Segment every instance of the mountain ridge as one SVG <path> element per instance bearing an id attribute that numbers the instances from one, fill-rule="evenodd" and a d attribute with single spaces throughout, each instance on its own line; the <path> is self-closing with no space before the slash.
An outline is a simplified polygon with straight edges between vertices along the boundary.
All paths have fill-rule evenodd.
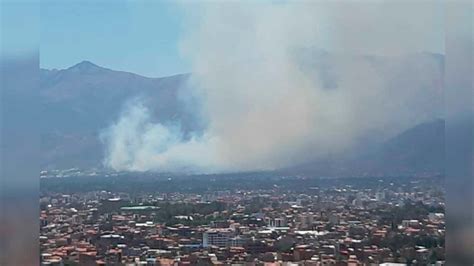
<path id="1" fill-rule="evenodd" d="M 103 71 L 111 71 L 115 73 L 131 74 L 131 75 L 147 79 L 159 79 L 175 77 L 182 76 L 188 76 L 192 73 L 183 72 L 185 73 L 178 73 L 170 75 L 156 77 L 152 77 L 144 75 L 134 73 L 129 71 L 117 70 L 101 66 L 92 62 L 88 60 L 84 60 L 71 66 L 66 68 L 60 69 L 55 68 L 51 69 L 47 68 L 40 68 L 40 72 L 47 73 L 56 73 L 64 71 L 69 71 L 77 69 L 77 70 L 82 71 L 80 70 L 85 71 L 87 72 L 92 70 L 93 69 Z"/>
<path id="2" fill-rule="evenodd" d="M 149 107 L 155 119 L 161 121 L 169 121 L 173 118 L 179 120 L 185 129 L 189 129 L 193 124 L 191 116 L 183 107 L 178 94 L 179 89 L 186 87 L 190 74 L 180 74 L 158 78 L 151 78 L 128 72 L 111 70 L 97 65 L 89 61 L 83 61 L 66 69 L 56 70 L 41 69 L 40 74 L 40 101 L 42 109 L 42 116 L 46 118 L 42 125 L 42 144 L 43 158 L 42 167 L 46 169 L 56 168 L 85 167 L 100 167 L 104 148 L 99 138 L 101 132 L 117 119 L 126 103 L 131 100 L 139 98 Z"/>
<path id="3" fill-rule="evenodd" d="M 125 104 L 132 99 L 140 98 L 146 106 L 150 108 L 153 121 L 163 123 L 172 123 L 176 122 L 182 125 L 184 131 L 192 131 L 201 126 L 197 120 L 196 115 L 185 106 L 180 98 L 181 90 L 188 87 L 191 73 L 184 73 L 164 77 L 152 78 L 125 71 L 118 71 L 102 67 L 92 62 L 85 60 L 65 69 L 40 69 L 40 99 L 42 106 L 42 115 L 46 118 L 42 126 L 42 145 L 43 157 L 42 168 L 47 169 L 79 167 L 84 168 L 101 167 L 105 148 L 99 138 L 101 131 L 117 120 Z M 318 175 L 377 174 L 383 173 L 384 169 L 391 172 L 399 171 L 401 167 L 388 165 L 374 159 L 381 154 L 371 149 L 368 153 L 372 152 L 378 155 L 364 154 L 357 154 L 362 160 L 344 158 L 338 161 L 330 158 L 315 162 L 310 162 L 310 167 L 303 167 L 297 166 L 289 168 L 296 173 L 309 173 Z M 337 81 L 331 72 L 329 53 L 323 53 L 316 62 L 315 69 L 318 75 L 329 75 L 325 85 L 330 89 L 337 87 Z M 442 63 L 443 57 L 436 56 L 436 60 Z M 383 61 L 383 58 L 377 57 L 375 61 Z M 417 144 L 412 142 L 408 147 Z"/>
<path id="4" fill-rule="evenodd" d="M 280 170 L 284 173 L 295 173 L 305 175 L 328 176 L 404 176 L 419 175 L 434 176 L 443 175 L 445 170 L 444 149 L 445 137 L 444 133 L 445 121 L 442 119 L 435 119 L 435 120 L 422 123 L 408 129 L 392 137 L 373 148 L 368 151 L 347 157 L 343 158 L 327 158 L 308 162 L 285 169 Z"/>

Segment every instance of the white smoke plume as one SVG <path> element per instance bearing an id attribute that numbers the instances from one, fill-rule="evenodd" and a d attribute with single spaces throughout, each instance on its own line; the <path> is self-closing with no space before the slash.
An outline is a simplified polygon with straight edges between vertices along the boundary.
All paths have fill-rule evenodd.
<path id="1" fill-rule="evenodd" d="M 381 140 L 413 125 L 439 116 L 441 94 L 440 87 L 441 67 L 431 55 L 414 53 L 430 49 L 439 32 L 437 5 L 415 7 L 404 3 L 392 11 L 394 3 L 353 6 L 304 2 L 262 3 L 229 3 L 185 5 L 185 14 L 190 14 L 189 25 L 181 44 L 183 53 L 192 63 L 192 85 L 201 102 L 201 111 L 208 123 L 204 133 L 185 138 L 177 125 L 168 126 L 151 122 L 147 108 L 136 101 L 128 105 L 119 120 L 104 132 L 103 139 L 107 146 L 106 165 L 117 170 L 215 172 L 249 170 L 276 169 L 316 159 L 321 157 L 349 152 L 364 139 Z M 334 86 L 327 86 L 323 77 L 318 75 L 320 67 L 329 72 Z M 403 7 L 411 10 L 412 17 L 406 17 Z M 385 57 L 367 57 L 370 53 Z M 329 53 L 320 53 L 321 49 L 327 49 Z"/>

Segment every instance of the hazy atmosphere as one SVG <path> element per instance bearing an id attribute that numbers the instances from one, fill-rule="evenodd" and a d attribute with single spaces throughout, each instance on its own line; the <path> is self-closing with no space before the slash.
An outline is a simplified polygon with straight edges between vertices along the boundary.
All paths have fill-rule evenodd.
<path id="1" fill-rule="evenodd" d="M 474 166 L 473 27 L 474 1 L 461 0 L 197 0 L 183 1 L 155 0 L 53 0 L 31 1 L 0 0 L 0 265 L 209 265 L 255 266 L 392 265 L 474 265 L 473 174 Z"/>
<path id="2" fill-rule="evenodd" d="M 341 158 L 383 141 L 418 124 L 441 118 L 442 109 L 443 19 L 439 6 L 421 3 L 357 4 L 357 8 L 348 5 L 301 2 L 297 3 L 282 2 L 261 4 L 239 3 L 181 5 L 187 25 L 177 44 L 183 57 L 190 62 L 191 77 L 178 90 L 178 100 L 201 126 L 184 131 L 180 120 L 163 122 L 154 120 L 149 106 L 139 98 L 130 98 L 123 106 L 120 117 L 102 130 L 100 138 L 105 145 L 105 165 L 116 170 L 149 171 L 187 171 L 203 173 L 249 170 L 265 170 L 282 168 L 331 156 Z"/>

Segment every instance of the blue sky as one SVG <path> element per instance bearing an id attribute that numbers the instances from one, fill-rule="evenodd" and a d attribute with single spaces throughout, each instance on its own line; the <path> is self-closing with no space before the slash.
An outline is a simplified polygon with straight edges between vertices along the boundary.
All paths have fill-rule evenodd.
<path id="1" fill-rule="evenodd" d="M 153 77 L 165 76 L 190 71 L 189 64 L 180 56 L 179 47 L 179 41 L 183 26 L 183 15 L 180 10 L 179 6 L 169 1 L 110 0 L 92 1 L 58 1 L 46 0 L 41 2 L 40 57 L 40 63 L 42 68 L 66 68 L 84 60 L 88 60 L 104 67 L 132 72 L 143 75 Z"/>
<path id="2" fill-rule="evenodd" d="M 190 63 L 180 53 L 180 41 L 187 30 L 191 30 L 194 24 L 183 25 L 190 22 L 189 17 L 199 20 L 203 14 L 194 3 L 216 3 L 195 0 L 186 2 L 150 0 L 42 0 L 40 8 L 40 67 L 51 69 L 53 68 L 64 69 L 84 60 L 91 61 L 101 66 L 117 70 L 127 71 L 151 77 L 167 76 L 191 71 Z M 419 4 L 418 6 L 403 4 L 393 11 L 391 5 L 375 5 L 365 1 L 365 5 L 356 4 L 364 10 L 355 13 L 352 6 L 342 6 L 333 10 L 331 23 L 323 18 L 328 14 L 324 4 L 319 15 L 320 19 L 321 39 L 320 47 L 331 50 L 360 49 L 362 53 L 383 52 L 389 48 L 405 47 L 417 47 L 418 51 L 429 51 L 440 52 L 444 51 L 443 10 L 441 5 L 431 5 L 427 13 L 425 5 Z M 282 4 L 286 1 L 268 1 L 274 4 Z M 335 35 L 343 38 L 332 39 Z M 17 26 L 26 25 L 20 22 Z"/>
<path id="3" fill-rule="evenodd" d="M 38 25 L 39 19 L 39 6 L 36 2 L 14 1 L 0 1 L 0 56 L 24 56 L 37 55 L 39 39 L 39 29 Z"/>

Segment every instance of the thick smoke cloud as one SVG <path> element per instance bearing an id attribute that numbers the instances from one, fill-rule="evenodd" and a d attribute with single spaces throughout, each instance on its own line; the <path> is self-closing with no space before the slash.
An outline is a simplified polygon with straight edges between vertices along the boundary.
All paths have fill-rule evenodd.
<path id="1" fill-rule="evenodd" d="M 107 156 L 105 164 L 116 170 L 140 171 L 147 170 L 174 171 L 201 171 L 211 168 L 213 160 L 215 157 L 214 151 L 209 148 L 213 146 L 213 142 L 204 135 L 199 138 L 192 136 L 184 141 L 184 135 L 178 125 L 163 125 L 159 123 L 152 123 L 149 110 L 137 98 L 128 103 L 118 122 L 114 124 L 102 133 L 101 137 L 108 145 Z"/>
<path id="2" fill-rule="evenodd" d="M 185 138 L 178 125 L 167 125 L 151 122 L 147 108 L 136 101 L 127 105 L 121 118 L 104 132 L 103 138 L 107 148 L 106 165 L 117 170 L 214 172 L 248 170 L 275 169 L 329 156 L 340 156 L 354 151 L 356 147 L 382 140 L 416 124 L 439 116 L 441 107 L 441 64 L 434 54 L 419 53 L 424 48 L 431 49 L 435 34 L 439 32 L 437 14 L 434 5 L 417 9 L 419 13 L 407 18 L 401 5 L 391 12 L 392 5 L 360 6 L 365 12 L 348 12 L 347 7 L 336 4 L 298 3 L 249 4 L 235 3 L 188 5 L 184 7 L 189 15 L 189 26 L 181 44 L 183 53 L 192 63 L 192 88 L 200 100 L 200 112 L 208 123 L 204 132 Z M 425 18 L 423 27 L 415 16 Z M 390 15 L 385 21 L 382 11 Z M 405 3 L 405 9 L 414 8 Z"/>

